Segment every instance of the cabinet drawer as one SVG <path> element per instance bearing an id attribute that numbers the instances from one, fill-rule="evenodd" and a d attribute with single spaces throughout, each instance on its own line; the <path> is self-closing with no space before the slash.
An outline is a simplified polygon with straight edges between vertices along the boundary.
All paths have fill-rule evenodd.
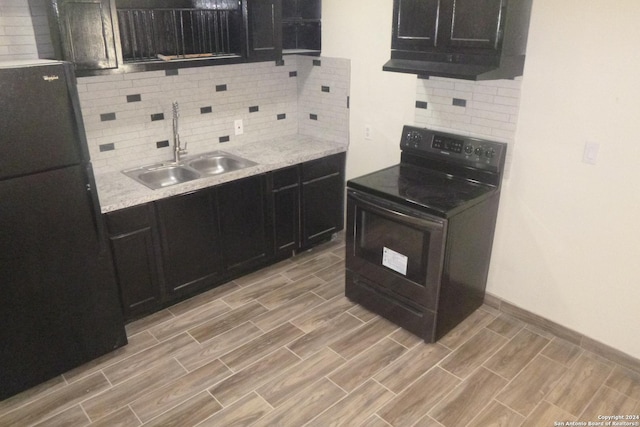
<path id="1" fill-rule="evenodd" d="M 298 166 L 294 166 L 292 167 L 284 168 L 273 172 L 272 176 L 273 190 L 278 190 L 287 187 L 293 186 L 299 184 L 299 178 Z"/>
<path id="2" fill-rule="evenodd" d="M 305 182 L 310 181 L 325 176 L 340 172 L 344 169 L 345 153 L 339 153 L 330 156 L 307 162 L 302 164 L 302 181 Z"/>
<path id="3" fill-rule="evenodd" d="M 141 205 L 112 212 L 106 214 L 106 221 L 110 237 L 122 234 L 130 233 L 134 231 L 151 227 L 150 214 L 150 209 L 148 204 Z"/>

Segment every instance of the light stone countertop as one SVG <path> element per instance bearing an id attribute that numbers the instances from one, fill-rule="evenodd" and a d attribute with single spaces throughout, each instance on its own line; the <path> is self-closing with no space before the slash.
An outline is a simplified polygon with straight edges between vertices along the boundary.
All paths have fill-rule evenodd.
<path id="1" fill-rule="evenodd" d="M 277 139 L 234 146 L 222 146 L 219 150 L 242 157 L 258 164 L 255 166 L 215 176 L 207 177 L 167 187 L 162 189 L 152 190 L 120 172 L 109 172 L 95 175 L 96 184 L 102 213 L 105 213 L 173 196 L 247 177 L 275 170 L 284 167 L 346 151 L 347 145 L 319 140 L 311 137 L 298 135 L 289 135 Z"/>

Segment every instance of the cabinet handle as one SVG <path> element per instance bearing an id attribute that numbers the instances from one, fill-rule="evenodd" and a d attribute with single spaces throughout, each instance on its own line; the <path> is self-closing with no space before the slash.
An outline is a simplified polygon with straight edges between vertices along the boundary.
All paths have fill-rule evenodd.
<path id="1" fill-rule="evenodd" d="M 322 180 L 341 175 L 339 171 L 328 175 L 322 176 L 308 181 L 304 181 L 303 184 L 304 185 L 316 182 Z"/>

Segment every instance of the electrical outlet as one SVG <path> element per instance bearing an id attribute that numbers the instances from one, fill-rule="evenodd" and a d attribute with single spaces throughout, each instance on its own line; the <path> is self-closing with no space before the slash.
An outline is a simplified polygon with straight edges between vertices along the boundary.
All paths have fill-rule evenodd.
<path id="1" fill-rule="evenodd" d="M 370 125 L 365 125 L 364 134 L 364 138 L 367 140 L 371 140 L 372 136 L 372 130 Z"/>
<path id="2" fill-rule="evenodd" d="M 234 125 L 235 135 L 239 135 L 243 134 L 243 121 L 242 119 L 238 119 L 234 121 Z"/>

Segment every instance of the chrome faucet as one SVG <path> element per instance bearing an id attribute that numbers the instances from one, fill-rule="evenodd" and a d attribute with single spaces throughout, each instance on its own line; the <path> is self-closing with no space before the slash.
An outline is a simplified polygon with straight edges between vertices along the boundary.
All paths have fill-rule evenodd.
<path id="1" fill-rule="evenodd" d="M 180 140 L 179 131 L 179 107 L 178 102 L 173 102 L 172 106 L 173 130 L 173 142 L 174 162 L 177 163 L 180 161 L 180 156 L 187 153 L 186 146 L 186 141 L 182 149 Z"/>

